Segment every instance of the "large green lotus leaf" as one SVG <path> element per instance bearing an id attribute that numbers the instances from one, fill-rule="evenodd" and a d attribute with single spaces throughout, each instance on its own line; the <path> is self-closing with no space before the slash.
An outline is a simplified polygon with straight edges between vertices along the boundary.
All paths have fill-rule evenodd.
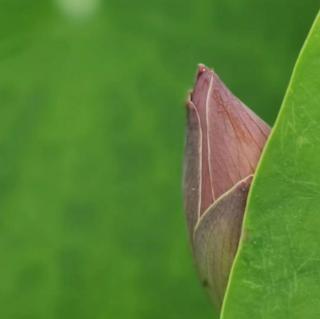
<path id="1" fill-rule="evenodd" d="M 256 176 L 249 199 L 240 246 L 231 276 L 222 314 L 222 319 L 305 319 L 315 319 L 320 317 L 320 16 L 318 15 L 298 59 L 279 115 Z"/>

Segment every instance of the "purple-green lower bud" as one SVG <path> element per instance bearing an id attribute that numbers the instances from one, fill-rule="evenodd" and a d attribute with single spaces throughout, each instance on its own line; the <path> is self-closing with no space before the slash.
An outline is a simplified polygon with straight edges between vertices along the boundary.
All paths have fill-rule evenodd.
<path id="1" fill-rule="evenodd" d="M 190 94 L 187 103 L 187 134 L 185 151 L 184 174 L 184 198 L 187 221 L 195 260 L 202 283 L 207 289 L 216 309 L 220 310 L 234 257 L 238 247 L 248 192 L 254 173 L 270 131 L 269 126 L 230 92 L 217 75 L 211 70 L 200 64 L 194 89 Z"/>

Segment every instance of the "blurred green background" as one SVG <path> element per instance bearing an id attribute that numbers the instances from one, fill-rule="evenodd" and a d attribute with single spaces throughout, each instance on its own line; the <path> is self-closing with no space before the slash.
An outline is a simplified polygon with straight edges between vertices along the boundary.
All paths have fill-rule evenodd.
<path id="1" fill-rule="evenodd" d="M 211 308 L 198 282 L 191 258 L 182 207 L 181 182 L 185 116 L 183 108 L 187 90 L 192 86 L 197 63 L 201 62 L 213 67 L 230 88 L 247 104 L 271 124 L 275 119 L 296 57 L 319 6 L 318 0 L 263 1 L 249 0 L 200 0 L 196 1 L 104 0 L 0 0 L 0 283 L 0 317 L 8 319 L 19 319 L 166 318 L 211 318 Z"/>

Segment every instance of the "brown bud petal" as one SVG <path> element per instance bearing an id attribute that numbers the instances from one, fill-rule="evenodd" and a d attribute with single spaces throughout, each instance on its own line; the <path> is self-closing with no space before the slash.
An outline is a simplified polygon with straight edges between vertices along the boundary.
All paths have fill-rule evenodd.
<path id="1" fill-rule="evenodd" d="M 220 305 L 223 297 L 225 287 L 239 239 L 242 219 L 248 190 L 251 180 L 250 176 L 254 173 L 263 148 L 270 131 L 269 126 L 232 94 L 215 73 L 201 64 L 198 70 L 195 87 L 187 103 L 187 137 L 185 155 L 184 178 L 184 189 L 185 205 L 189 230 L 193 244 L 194 253 L 201 275 L 210 286 L 211 294 L 216 305 Z M 206 258 L 206 265 L 211 268 L 203 272 L 203 262 L 202 258 Z M 208 244 L 198 238 L 207 238 Z M 212 212 L 219 208 L 219 213 Z M 246 191 L 238 192 L 245 187 Z M 223 256 L 224 260 L 218 260 Z"/>
<path id="2" fill-rule="evenodd" d="M 234 256 L 238 246 L 241 230 L 243 215 L 245 208 L 247 195 L 252 179 L 252 174 L 249 177 L 239 182 L 230 190 L 219 198 L 202 216 L 194 231 L 194 240 L 193 247 L 195 260 L 197 265 L 201 281 L 207 290 L 217 310 L 220 309 L 222 302 Z"/>

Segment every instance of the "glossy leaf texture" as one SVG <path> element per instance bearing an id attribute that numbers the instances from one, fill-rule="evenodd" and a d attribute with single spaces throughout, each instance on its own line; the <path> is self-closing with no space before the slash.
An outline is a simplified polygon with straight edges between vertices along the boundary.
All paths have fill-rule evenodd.
<path id="1" fill-rule="evenodd" d="M 320 146 L 320 19 L 318 15 L 304 45 L 296 64 L 284 101 L 250 191 L 239 250 L 234 263 L 221 315 L 221 319 L 245 319 L 249 318 L 262 319 L 315 319 L 320 317 Z"/>

